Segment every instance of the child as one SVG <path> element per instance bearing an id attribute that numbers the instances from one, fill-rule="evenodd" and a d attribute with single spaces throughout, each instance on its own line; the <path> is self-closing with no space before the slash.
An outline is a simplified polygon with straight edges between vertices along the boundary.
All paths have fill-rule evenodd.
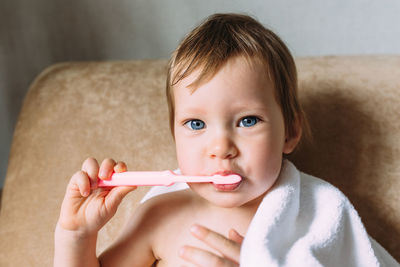
<path id="1" fill-rule="evenodd" d="M 299 172 L 282 155 L 292 153 L 299 142 L 303 132 L 307 130 L 305 118 L 297 99 L 297 82 L 295 63 L 288 49 L 276 35 L 248 16 L 235 14 L 217 14 L 210 17 L 187 36 L 176 50 L 170 60 L 167 82 L 167 97 L 169 106 L 171 131 L 175 141 L 180 173 L 189 175 L 239 174 L 243 179 L 234 185 L 214 185 L 210 183 L 188 183 L 190 188 L 153 197 L 141 205 L 113 244 L 97 258 L 96 253 L 96 240 L 98 231 L 115 213 L 120 201 L 135 187 L 97 188 L 97 179 L 108 179 L 112 173 L 126 171 L 126 164 L 108 159 L 103 161 L 100 167 L 95 159 L 89 158 L 83 163 L 82 170 L 73 175 L 67 188 L 55 234 L 55 266 L 239 266 L 320 266 L 324 265 L 353 266 L 382 262 L 397 264 L 377 243 L 368 237 L 357 214 L 344 196 L 329 184 Z M 315 214 L 321 204 L 322 215 Z"/>

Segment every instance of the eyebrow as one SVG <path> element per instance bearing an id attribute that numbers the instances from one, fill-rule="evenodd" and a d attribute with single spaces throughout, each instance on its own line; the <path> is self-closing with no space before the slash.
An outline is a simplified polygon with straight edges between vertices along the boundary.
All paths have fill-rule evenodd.
<path id="1" fill-rule="evenodd" d="M 188 108 L 181 109 L 175 108 L 175 112 L 176 114 L 178 110 L 182 112 L 182 111 L 186 113 L 194 114 L 205 113 L 203 112 L 207 109 L 203 107 L 203 108 L 188 107 Z"/>
<path id="2" fill-rule="evenodd" d="M 244 105 L 231 105 L 232 111 L 237 111 L 248 110 L 250 112 L 267 112 L 269 111 L 268 106 L 264 105 L 256 105 L 252 106 Z"/>
<path id="3" fill-rule="evenodd" d="M 269 110 L 268 108 L 264 106 L 260 106 L 250 107 L 243 105 L 240 105 L 232 107 L 232 112 L 243 111 L 249 111 L 249 113 L 256 112 L 269 112 Z M 185 113 L 185 117 L 193 115 L 199 115 L 203 114 L 207 112 L 207 108 L 201 107 L 203 108 L 189 107 L 179 110 L 180 109 L 175 109 L 175 116 L 178 115 L 178 111 L 180 111 L 180 113 L 184 112 Z"/>

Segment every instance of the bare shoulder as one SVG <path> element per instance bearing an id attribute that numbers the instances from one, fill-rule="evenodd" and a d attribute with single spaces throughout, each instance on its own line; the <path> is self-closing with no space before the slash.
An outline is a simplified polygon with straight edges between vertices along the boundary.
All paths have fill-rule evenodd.
<path id="1" fill-rule="evenodd" d="M 165 231 L 166 225 L 170 225 L 170 221 L 179 219 L 179 216 L 183 218 L 196 199 L 189 190 L 184 190 L 156 196 L 150 199 L 140 205 L 125 225 L 119 236 L 111 246 L 101 254 L 99 258 L 103 266 L 151 266 L 153 262 L 157 260 L 156 252 L 154 253 L 155 247 L 159 241 L 158 239 Z"/>

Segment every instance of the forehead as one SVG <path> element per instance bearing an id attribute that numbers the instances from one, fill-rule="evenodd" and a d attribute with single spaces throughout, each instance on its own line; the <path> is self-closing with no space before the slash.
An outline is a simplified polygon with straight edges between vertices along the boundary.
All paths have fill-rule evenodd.
<path id="1" fill-rule="evenodd" d="M 186 88 L 193 93 L 204 84 L 209 82 L 218 74 L 224 73 L 226 78 L 233 78 L 238 76 L 245 80 L 251 77 L 257 77 L 258 81 L 260 81 L 271 84 L 273 80 L 272 80 L 268 64 L 259 58 L 251 58 L 243 56 L 236 56 L 229 59 L 217 68 L 205 68 L 204 63 L 195 69 L 191 69 L 183 71 L 179 71 L 187 73 L 181 78 L 177 79 L 178 80 L 175 84 L 171 86 L 172 91 L 175 87 Z M 175 80 L 177 76 L 182 75 L 172 72 L 172 81 Z"/>
<path id="2" fill-rule="evenodd" d="M 254 102 L 267 103 L 271 98 L 275 99 L 274 94 L 274 87 L 265 68 L 260 62 L 250 61 L 241 57 L 230 60 L 219 69 L 211 78 L 199 85 L 192 86 L 200 74 L 202 70 L 200 69 L 194 71 L 188 76 L 176 84 L 173 91 L 176 107 L 183 106 L 187 107 L 191 105 L 197 105 L 191 101 L 200 101 L 211 105 L 213 103 L 217 104 L 222 101 L 234 104 L 239 102 L 243 103 L 246 100 L 251 100 Z"/>

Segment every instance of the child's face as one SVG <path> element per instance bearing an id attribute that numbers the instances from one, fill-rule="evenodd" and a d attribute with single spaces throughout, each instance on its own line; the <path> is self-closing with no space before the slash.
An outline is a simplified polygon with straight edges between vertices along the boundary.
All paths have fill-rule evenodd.
<path id="1" fill-rule="evenodd" d="M 198 72 L 193 73 L 174 86 L 175 114 L 174 124 L 177 158 L 182 174 L 199 175 L 211 175 L 217 172 L 233 172 L 241 175 L 242 181 L 239 185 L 217 187 L 210 183 L 196 184 L 190 184 L 191 188 L 205 199 L 216 205 L 223 207 L 237 207 L 256 202 L 270 189 L 278 177 L 281 167 L 283 153 L 290 153 L 294 148 L 293 142 L 285 141 L 285 130 L 283 116 L 274 94 L 274 86 L 267 76 L 265 69 L 260 63 L 249 63 L 244 58 L 238 57 L 232 59 L 209 81 L 200 86 L 193 92 L 187 86 L 197 78 Z"/>

